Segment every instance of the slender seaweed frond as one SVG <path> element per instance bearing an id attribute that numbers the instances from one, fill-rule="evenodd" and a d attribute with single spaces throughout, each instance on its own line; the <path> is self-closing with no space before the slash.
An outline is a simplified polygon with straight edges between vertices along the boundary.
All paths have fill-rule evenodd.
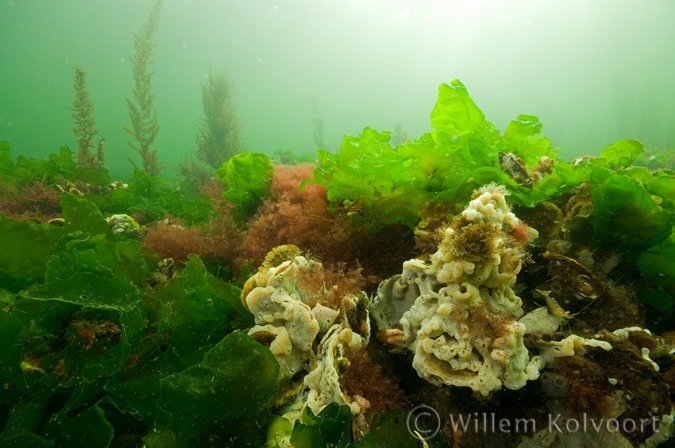
<path id="1" fill-rule="evenodd" d="M 198 159 L 213 168 L 217 169 L 235 155 L 244 151 L 244 147 L 240 140 L 240 123 L 231 99 L 233 88 L 224 72 L 209 71 L 207 79 L 201 86 L 202 91 L 204 118 L 198 132 L 196 140 L 196 155 Z"/>
<path id="2" fill-rule="evenodd" d="M 315 145 L 319 148 L 325 149 L 324 139 L 323 134 L 323 121 L 322 116 L 317 103 L 313 95 L 310 94 L 312 101 L 312 119 L 314 126 L 314 139 Z"/>
<path id="3" fill-rule="evenodd" d="M 136 53 L 130 59 L 133 65 L 133 100 L 126 98 L 133 127 L 126 127 L 125 131 L 134 137 L 135 141 L 128 144 L 141 155 L 143 169 L 151 176 L 157 176 L 161 168 L 157 158 L 156 150 L 152 150 L 151 146 L 155 139 L 159 129 L 156 113 L 153 104 L 155 96 L 152 92 L 151 78 L 154 72 L 148 72 L 148 66 L 153 62 L 152 58 L 157 42 L 154 36 L 158 28 L 159 19 L 163 0 L 156 0 L 147 20 L 138 32 L 134 33 Z"/>
<path id="4" fill-rule="evenodd" d="M 88 166 L 93 168 L 97 168 L 103 165 L 104 159 L 102 146 L 100 143 L 98 156 L 93 154 L 92 150 L 94 147 L 94 136 L 99 132 L 96 126 L 96 120 L 93 111 L 93 104 L 90 99 L 86 81 L 86 72 L 79 66 L 74 68 L 75 79 L 74 86 L 76 94 L 75 100 L 73 101 L 72 116 L 74 125 L 73 132 L 77 139 L 78 144 L 77 163 L 81 166 Z"/>

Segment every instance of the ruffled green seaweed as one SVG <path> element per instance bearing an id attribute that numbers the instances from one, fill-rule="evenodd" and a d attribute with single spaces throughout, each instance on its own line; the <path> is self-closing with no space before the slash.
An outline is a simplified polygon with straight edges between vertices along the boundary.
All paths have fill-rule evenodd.
<path id="1" fill-rule="evenodd" d="M 227 162 L 223 163 L 217 172 L 218 178 L 224 183 L 226 190 L 223 194 L 224 198 L 235 204 L 232 211 L 234 217 L 240 222 L 251 216 L 267 195 L 272 180 L 273 168 L 269 155 L 244 152 L 231 157 Z"/>
<path id="2" fill-rule="evenodd" d="M 2 404 L 12 412 L 0 439 L 4 445 L 25 442 L 75 446 L 107 446 L 114 435 L 112 422 L 144 428 L 137 438 L 149 433 L 146 446 L 192 446 L 211 425 L 234 421 L 263 409 L 277 389 L 278 365 L 267 349 L 235 329 L 251 326 L 251 318 L 241 305 L 239 288 L 213 277 L 195 255 L 175 279 L 153 292 L 147 283 L 148 265 L 138 250 L 139 242 L 112 234 L 97 206 L 83 198 L 65 193 L 62 198 L 64 227 L 23 223 L 1 217 L 3 243 L 15 242 L 15 249 L 2 252 L 3 289 L 25 288 L 14 298 L 12 306 L 0 314 L 2 381 L 6 386 Z M 240 406 L 234 407 L 220 399 L 224 395 L 235 397 Z"/>

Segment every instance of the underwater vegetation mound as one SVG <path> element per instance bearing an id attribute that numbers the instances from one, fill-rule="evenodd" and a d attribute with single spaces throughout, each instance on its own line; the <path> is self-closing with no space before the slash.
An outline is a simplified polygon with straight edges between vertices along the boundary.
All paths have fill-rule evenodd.
<path id="1" fill-rule="evenodd" d="M 291 150 L 277 151 L 275 157 L 237 150 L 218 160 L 200 181 L 175 184 L 137 168 L 130 182 L 113 181 L 92 151 L 95 132 L 82 73 L 76 71 L 75 134 L 81 136 L 75 155 L 65 146 L 46 160 L 12 156 L 8 142 L 0 142 L 0 379 L 0 444 L 53 447 L 373 447 L 551 447 L 574 446 L 654 447 L 671 443 L 674 425 L 675 351 L 675 172 L 664 166 L 644 165 L 645 147 L 636 140 L 620 140 L 598 154 L 564 162 L 535 116 L 520 115 L 501 133 L 486 118 L 459 81 L 441 85 L 431 117 L 431 131 L 414 140 L 367 127 L 359 136 L 346 136 L 338 153 L 318 149 L 316 161 L 294 156 Z M 154 24 L 146 23 L 149 50 Z"/>

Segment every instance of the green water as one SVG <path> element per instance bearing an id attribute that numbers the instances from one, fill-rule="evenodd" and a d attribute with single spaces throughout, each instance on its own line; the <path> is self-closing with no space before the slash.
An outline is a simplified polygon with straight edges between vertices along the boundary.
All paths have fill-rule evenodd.
<path id="1" fill-rule="evenodd" d="M 154 146 L 164 167 L 162 176 L 173 177 L 177 164 L 194 150 L 195 135 L 201 115 L 201 83 L 210 68 L 227 71 L 236 91 L 234 99 L 241 121 L 245 144 L 248 150 L 267 153 L 286 147 L 302 152 L 314 150 L 311 93 L 322 112 L 326 145 L 336 150 L 344 134 L 357 134 L 366 126 L 391 130 L 399 120 L 410 139 L 429 131 L 428 111 L 434 106 L 437 85 L 459 77 L 487 116 L 501 131 L 518 114 L 536 114 L 545 125 L 544 133 L 569 156 L 596 153 L 610 143 L 623 138 L 637 138 L 650 147 L 664 147 L 675 139 L 675 53 L 674 1 L 423 1 L 190 1 L 165 0 L 161 15 L 152 83 L 160 128 Z M 71 120 L 73 68 L 79 64 L 86 72 L 100 134 L 106 141 L 108 166 L 114 176 L 129 176 L 132 170 L 127 157 L 139 162 L 122 127 L 131 125 L 125 99 L 131 97 L 132 82 L 129 56 L 133 54 L 133 34 L 146 19 L 152 5 L 151 0 L 2 0 L 0 7 L 0 140 L 9 140 L 14 153 L 43 158 L 65 144 L 76 149 Z"/>

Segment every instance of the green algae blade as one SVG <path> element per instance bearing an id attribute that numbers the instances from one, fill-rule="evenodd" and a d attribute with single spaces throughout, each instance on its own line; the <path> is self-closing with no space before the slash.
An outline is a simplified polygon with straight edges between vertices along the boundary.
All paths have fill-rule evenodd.
<path id="1" fill-rule="evenodd" d="M 45 274 L 47 261 L 56 245 L 64 232 L 62 228 L 51 225 L 17 221 L 0 215 L 0 262 L 0 287 L 16 292 L 21 288 L 40 280 Z"/>
<path id="2" fill-rule="evenodd" d="M 434 428 L 420 428 L 424 423 L 416 420 L 416 416 L 406 409 L 398 409 L 375 415 L 369 434 L 361 440 L 353 444 L 353 448 L 398 448 L 421 447 L 423 443 L 410 431 L 419 428 L 424 431 L 429 431 L 421 435 L 430 437 L 433 432 Z M 451 448 L 447 444 L 440 442 L 440 435 L 436 435 L 426 440 L 429 448 Z M 432 421 L 430 425 L 436 423 Z M 429 417 L 433 420 L 433 416 Z"/>
<path id="3" fill-rule="evenodd" d="M 268 402 L 276 392 L 279 366 L 268 349 L 244 333 L 236 332 L 225 337 L 214 347 L 204 355 L 202 362 L 175 374 L 167 376 L 160 381 L 160 396 L 158 402 L 158 413 L 155 425 L 156 432 L 146 437 L 146 442 L 150 447 L 169 446 L 192 446 L 212 426 L 218 424 L 224 425 L 228 422 L 248 416 L 254 416 L 265 408 Z"/>
<path id="4" fill-rule="evenodd" d="M 500 151 L 511 153 L 515 154 L 522 159 L 528 169 L 534 168 L 538 163 L 540 159 L 544 156 L 554 159 L 559 149 L 554 150 L 553 143 L 540 132 L 543 126 L 536 116 L 524 115 L 519 115 L 516 120 L 511 121 L 504 133 L 503 139 L 499 144 Z"/>
<path id="5" fill-rule="evenodd" d="M 671 214 L 657 205 L 641 185 L 634 180 L 601 167 L 594 167 L 591 175 L 592 195 L 595 216 L 593 236 L 593 247 L 613 247 L 620 252 L 636 254 L 653 246 L 665 240 L 671 234 L 673 223 L 673 218 Z"/>
<path id="6" fill-rule="evenodd" d="M 603 149 L 600 153 L 600 157 L 606 159 L 609 167 L 614 170 L 631 166 L 638 157 L 644 153 L 644 145 L 640 142 L 636 140 L 620 140 Z"/>
<path id="7" fill-rule="evenodd" d="M 112 238 L 112 233 L 105 219 L 96 205 L 85 198 L 68 193 L 63 193 L 60 200 L 62 209 L 62 214 L 65 221 L 64 229 L 67 234 L 76 231 L 82 231 L 87 232 L 92 235 L 104 235 L 109 238 Z"/>
<path id="8" fill-rule="evenodd" d="M 352 415 L 348 406 L 341 406 L 336 403 L 331 403 L 322 410 L 316 417 L 309 408 L 304 408 L 302 420 L 295 423 L 290 439 L 290 443 L 297 448 L 311 448 L 319 446 L 326 447 L 344 448 L 349 446 L 351 435 Z"/>
<path id="9" fill-rule="evenodd" d="M 239 221 L 243 220 L 253 214 L 261 202 L 267 195 L 272 180 L 273 168 L 269 155 L 244 152 L 232 157 L 217 170 L 217 176 L 225 185 L 226 189 L 223 194 L 224 198 L 236 204 L 233 213 Z"/>

